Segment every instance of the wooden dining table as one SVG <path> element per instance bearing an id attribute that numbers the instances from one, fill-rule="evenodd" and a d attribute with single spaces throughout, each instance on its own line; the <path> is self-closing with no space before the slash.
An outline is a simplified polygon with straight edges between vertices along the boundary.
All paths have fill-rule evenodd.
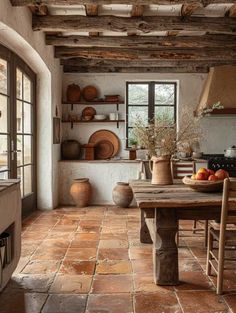
<path id="1" fill-rule="evenodd" d="M 140 241 L 143 243 L 153 243 L 154 280 L 157 285 L 177 285 L 179 282 L 178 259 L 178 248 L 176 242 L 176 234 L 178 230 L 179 220 L 220 220 L 220 216 L 222 197 L 222 192 L 215 192 L 207 193 L 195 191 L 182 183 L 182 180 L 174 180 L 173 185 L 152 185 L 150 180 L 131 180 L 130 185 L 134 194 L 137 204 L 141 211 Z M 231 201 L 236 202 L 236 198 Z"/>

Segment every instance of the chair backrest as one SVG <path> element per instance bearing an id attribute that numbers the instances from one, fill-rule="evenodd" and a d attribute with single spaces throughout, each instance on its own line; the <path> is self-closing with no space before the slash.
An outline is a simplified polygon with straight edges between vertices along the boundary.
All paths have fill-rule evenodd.
<path id="1" fill-rule="evenodd" d="M 187 175 L 191 175 L 195 173 L 195 164 L 194 160 L 193 162 L 175 161 L 172 160 L 171 163 L 172 173 L 172 177 L 178 179 L 178 178 L 182 178 Z"/>
<path id="2" fill-rule="evenodd" d="M 226 226 L 229 224 L 236 223 L 236 178 L 226 178 L 224 181 L 223 191 L 222 204 L 221 214 L 220 229 L 220 244 L 224 244 Z"/>

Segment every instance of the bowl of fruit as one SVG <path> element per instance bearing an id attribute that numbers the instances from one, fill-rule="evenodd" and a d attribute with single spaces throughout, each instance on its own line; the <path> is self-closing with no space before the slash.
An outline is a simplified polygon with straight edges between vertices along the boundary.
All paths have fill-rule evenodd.
<path id="1" fill-rule="evenodd" d="M 197 172 L 198 173 L 191 175 L 193 176 L 185 176 L 183 179 L 183 183 L 188 186 L 192 189 L 201 192 L 213 192 L 222 191 L 223 186 L 223 182 L 225 178 L 229 177 L 229 176 L 228 172 L 222 169 L 220 169 L 215 172 L 212 170 L 204 168 L 200 168 Z"/>

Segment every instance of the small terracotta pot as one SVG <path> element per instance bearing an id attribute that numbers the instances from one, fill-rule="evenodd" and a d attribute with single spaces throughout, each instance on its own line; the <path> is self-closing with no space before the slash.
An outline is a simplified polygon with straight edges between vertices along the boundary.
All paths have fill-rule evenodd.
<path id="1" fill-rule="evenodd" d="M 129 207 L 133 199 L 133 193 L 131 188 L 128 183 L 120 182 L 118 182 L 116 186 L 114 188 L 112 194 L 113 200 L 116 205 L 123 208 Z"/>
<path id="2" fill-rule="evenodd" d="M 79 208 L 88 206 L 89 203 L 91 198 L 92 192 L 91 184 L 90 183 L 88 178 L 81 178 L 79 179 L 74 179 L 74 181 L 70 189 L 70 193 L 77 207 L 79 207 Z"/>
<path id="3" fill-rule="evenodd" d="M 62 142 L 61 147 L 61 151 L 62 159 L 69 160 L 74 160 L 79 159 L 80 153 L 80 145 L 78 141 L 74 140 L 66 140 Z"/>

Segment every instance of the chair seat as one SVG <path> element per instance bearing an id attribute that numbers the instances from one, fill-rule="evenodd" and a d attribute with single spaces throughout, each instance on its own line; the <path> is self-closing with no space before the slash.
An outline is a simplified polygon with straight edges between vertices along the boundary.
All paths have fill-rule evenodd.
<path id="1" fill-rule="evenodd" d="M 236 228 L 234 229 L 226 230 L 225 235 L 225 244 L 231 246 L 236 246 Z M 210 232 L 214 238 L 215 240 L 219 241 L 220 231 L 216 229 L 210 228 Z"/>

